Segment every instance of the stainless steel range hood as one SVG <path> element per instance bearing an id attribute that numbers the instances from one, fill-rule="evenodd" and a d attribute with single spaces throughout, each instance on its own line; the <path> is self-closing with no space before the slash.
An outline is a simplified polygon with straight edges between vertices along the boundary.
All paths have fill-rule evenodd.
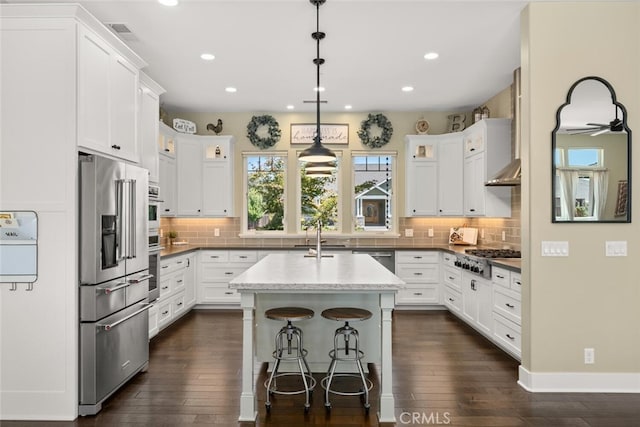
<path id="1" fill-rule="evenodd" d="M 519 157 L 520 153 L 520 95 L 521 91 L 520 78 L 520 67 L 514 70 L 514 79 L 512 89 L 512 106 L 513 110 L 512 133 L 514 140 L 515 158 L 507 165 L 485 183 L 485 186 L 519 186 L 521 182 L 521 162 Z"/>

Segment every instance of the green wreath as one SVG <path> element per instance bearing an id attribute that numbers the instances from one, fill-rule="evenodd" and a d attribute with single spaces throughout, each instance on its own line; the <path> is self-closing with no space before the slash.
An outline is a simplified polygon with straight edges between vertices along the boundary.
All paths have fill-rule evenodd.
<path id="1" fill-rule="evenodd" d="M 279 125 L 275 118 L 270 115 L 264 115 L 260 116 L 253 116 L 247 127 L 247 137 L 254 146 L 264 149 L 271 147 L 279 141 L 281 136 L 281 130 L 279 129 Z M 257 131 L 262 126 L 268 126 L 268 137 L 261 138 L 257 135 Z"/>
<path id="2" fill-rule="evenodd" d="M 361 128 L 357 133 L 363 144 L 371 148 L 378 148 L 387 144 L 390 140 L 393 133 L 393 128 L 390 121 L 384 115 L 379 113 L 380 114 L 368 114 L 367 119 L 361 122 Z M 380 136 L 371 137 L 370 130 L 375 123 L 382 131 Z"/>

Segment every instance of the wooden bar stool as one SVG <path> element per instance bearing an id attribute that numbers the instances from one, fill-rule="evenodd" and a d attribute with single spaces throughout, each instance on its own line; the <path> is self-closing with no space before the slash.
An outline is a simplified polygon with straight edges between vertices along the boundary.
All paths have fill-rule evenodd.
<path id="1" fill-rule="evenodd" d="M 365 410 L 368 414 L 370 408 L 369 399 L 369 392 L 374 384 L 364 375 L 364 371 L 361 360 L 364 356 L 364 352 L 359 348 L 359 335 L 357 330 L 349 325 L 349 322 L 366 320 L 372 317 L 372 313 L 365 309 L 349 307 L 340 307 L 327 309 L 322 312 L 322 316 L 327 319 L 345 322 L 344 326 L 337 329 L 334 334 L 334 348 L 328 353 L 331 360 L 327 374 L 321 381 L 321 385 L 325 390 L 325 409 L 330 412 L 331 406 L 329 398 L 329 393 L 348 396 L 362 396 Z M 337 377 L 355 377 L 361 380 L 361 388 L 357 391 L 339 391 L 331 388 L 332 380 Z M 354 363 L 357 367 L 358 373 L 335 373 L 337 362 L 349 362 Z M 341 343 L 338 342 L 342 339 Z"/>
<path id="2" fill-rule="evenodd" d="M 306 397 L 304 408 L 306 414 L 310 407 L 309 398 L 317 382 L 312 375 L 306 359 L 307 351 L 303 346 L 303 333 L 300 328 L 293 326 L 292 322 L 309 319 L 314 316 L 314 311 L 306 308 L 296 307 L 271 308 L 265 312 L 265 317 L 272 320 L 287 321 L 286 325 L 282 327 L 275 337 L 275 350 L 273 354 L 275 362 L 269 379 L 264 383 L 267 393 L 265 405 L 267 412 L 270 412 L 271 406 L 270 395 L 274 394 L 291 395 L 305 393 Z M 277 379 L 287 376 L 297 376 L 300 375 L 303 385 L 302 389 L 290 391 L 277 389 Z M 278 373 L 281 361 L 297 361 L 299 372 L 292 372 Z"/>

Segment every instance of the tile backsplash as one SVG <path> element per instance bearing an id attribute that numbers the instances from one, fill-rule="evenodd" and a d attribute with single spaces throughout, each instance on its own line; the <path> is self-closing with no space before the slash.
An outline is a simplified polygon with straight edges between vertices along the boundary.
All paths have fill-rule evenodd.
<path id="1" fill-rule="evenodd" d="M 399 219 L 399 238 L 375 238 L 339 237 L 333 238 L 328 234 L 323 236 L 329 244 L 343 244 L 349 246 L 408 246 L 447 245 L 450 227 L 464 226 L 478 228 L 478 244 L 494 247 L 520 249 L 521 236 L 520 231 L 520 187 L 512 187 L 512 218 L 445 218 L 435 217 L 423 218 L 403 217 Z M 177 241 L 186 241 L 190 244 L 195 245 L 230 247 L 290 247 L 294 245 L 307 243 L 304 236 L 297 238 L 240 238 L 241 226 L 241 218 L 161 218 L 161 227 L 165 240 L 170 230 L 177 232 Z M 406 229 L 412 229 L 413 237 L 406 237 Z M 316 237 L 312 232 L 309 236 L 311 243 Z M 432 229 L 432 238 L 428 235 Z"/>

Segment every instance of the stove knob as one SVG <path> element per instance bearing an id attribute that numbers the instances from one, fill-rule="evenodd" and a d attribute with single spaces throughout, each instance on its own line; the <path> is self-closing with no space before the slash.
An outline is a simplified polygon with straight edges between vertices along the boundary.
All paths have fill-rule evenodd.
<path id="1" fill-rule="evenodd" d="M 479 272 L 479 267 L 475 266 L 474 265 L 471 269 L 471 271 L 476 272 L 476 273 Z"/>
<path id="2" fill-rule="evenodd" d="M 468 263 L 464 263 L 462 266 L 463 269 L 468 269 L 466 270 L 470 269 L 470 265 Z"/>
<path id="3" fill-rule="evenodd" d="M 480 268 L 478 268 L 478 272 L 479 274 L 483 274 L 484 272 L 484 270 Z"/>

